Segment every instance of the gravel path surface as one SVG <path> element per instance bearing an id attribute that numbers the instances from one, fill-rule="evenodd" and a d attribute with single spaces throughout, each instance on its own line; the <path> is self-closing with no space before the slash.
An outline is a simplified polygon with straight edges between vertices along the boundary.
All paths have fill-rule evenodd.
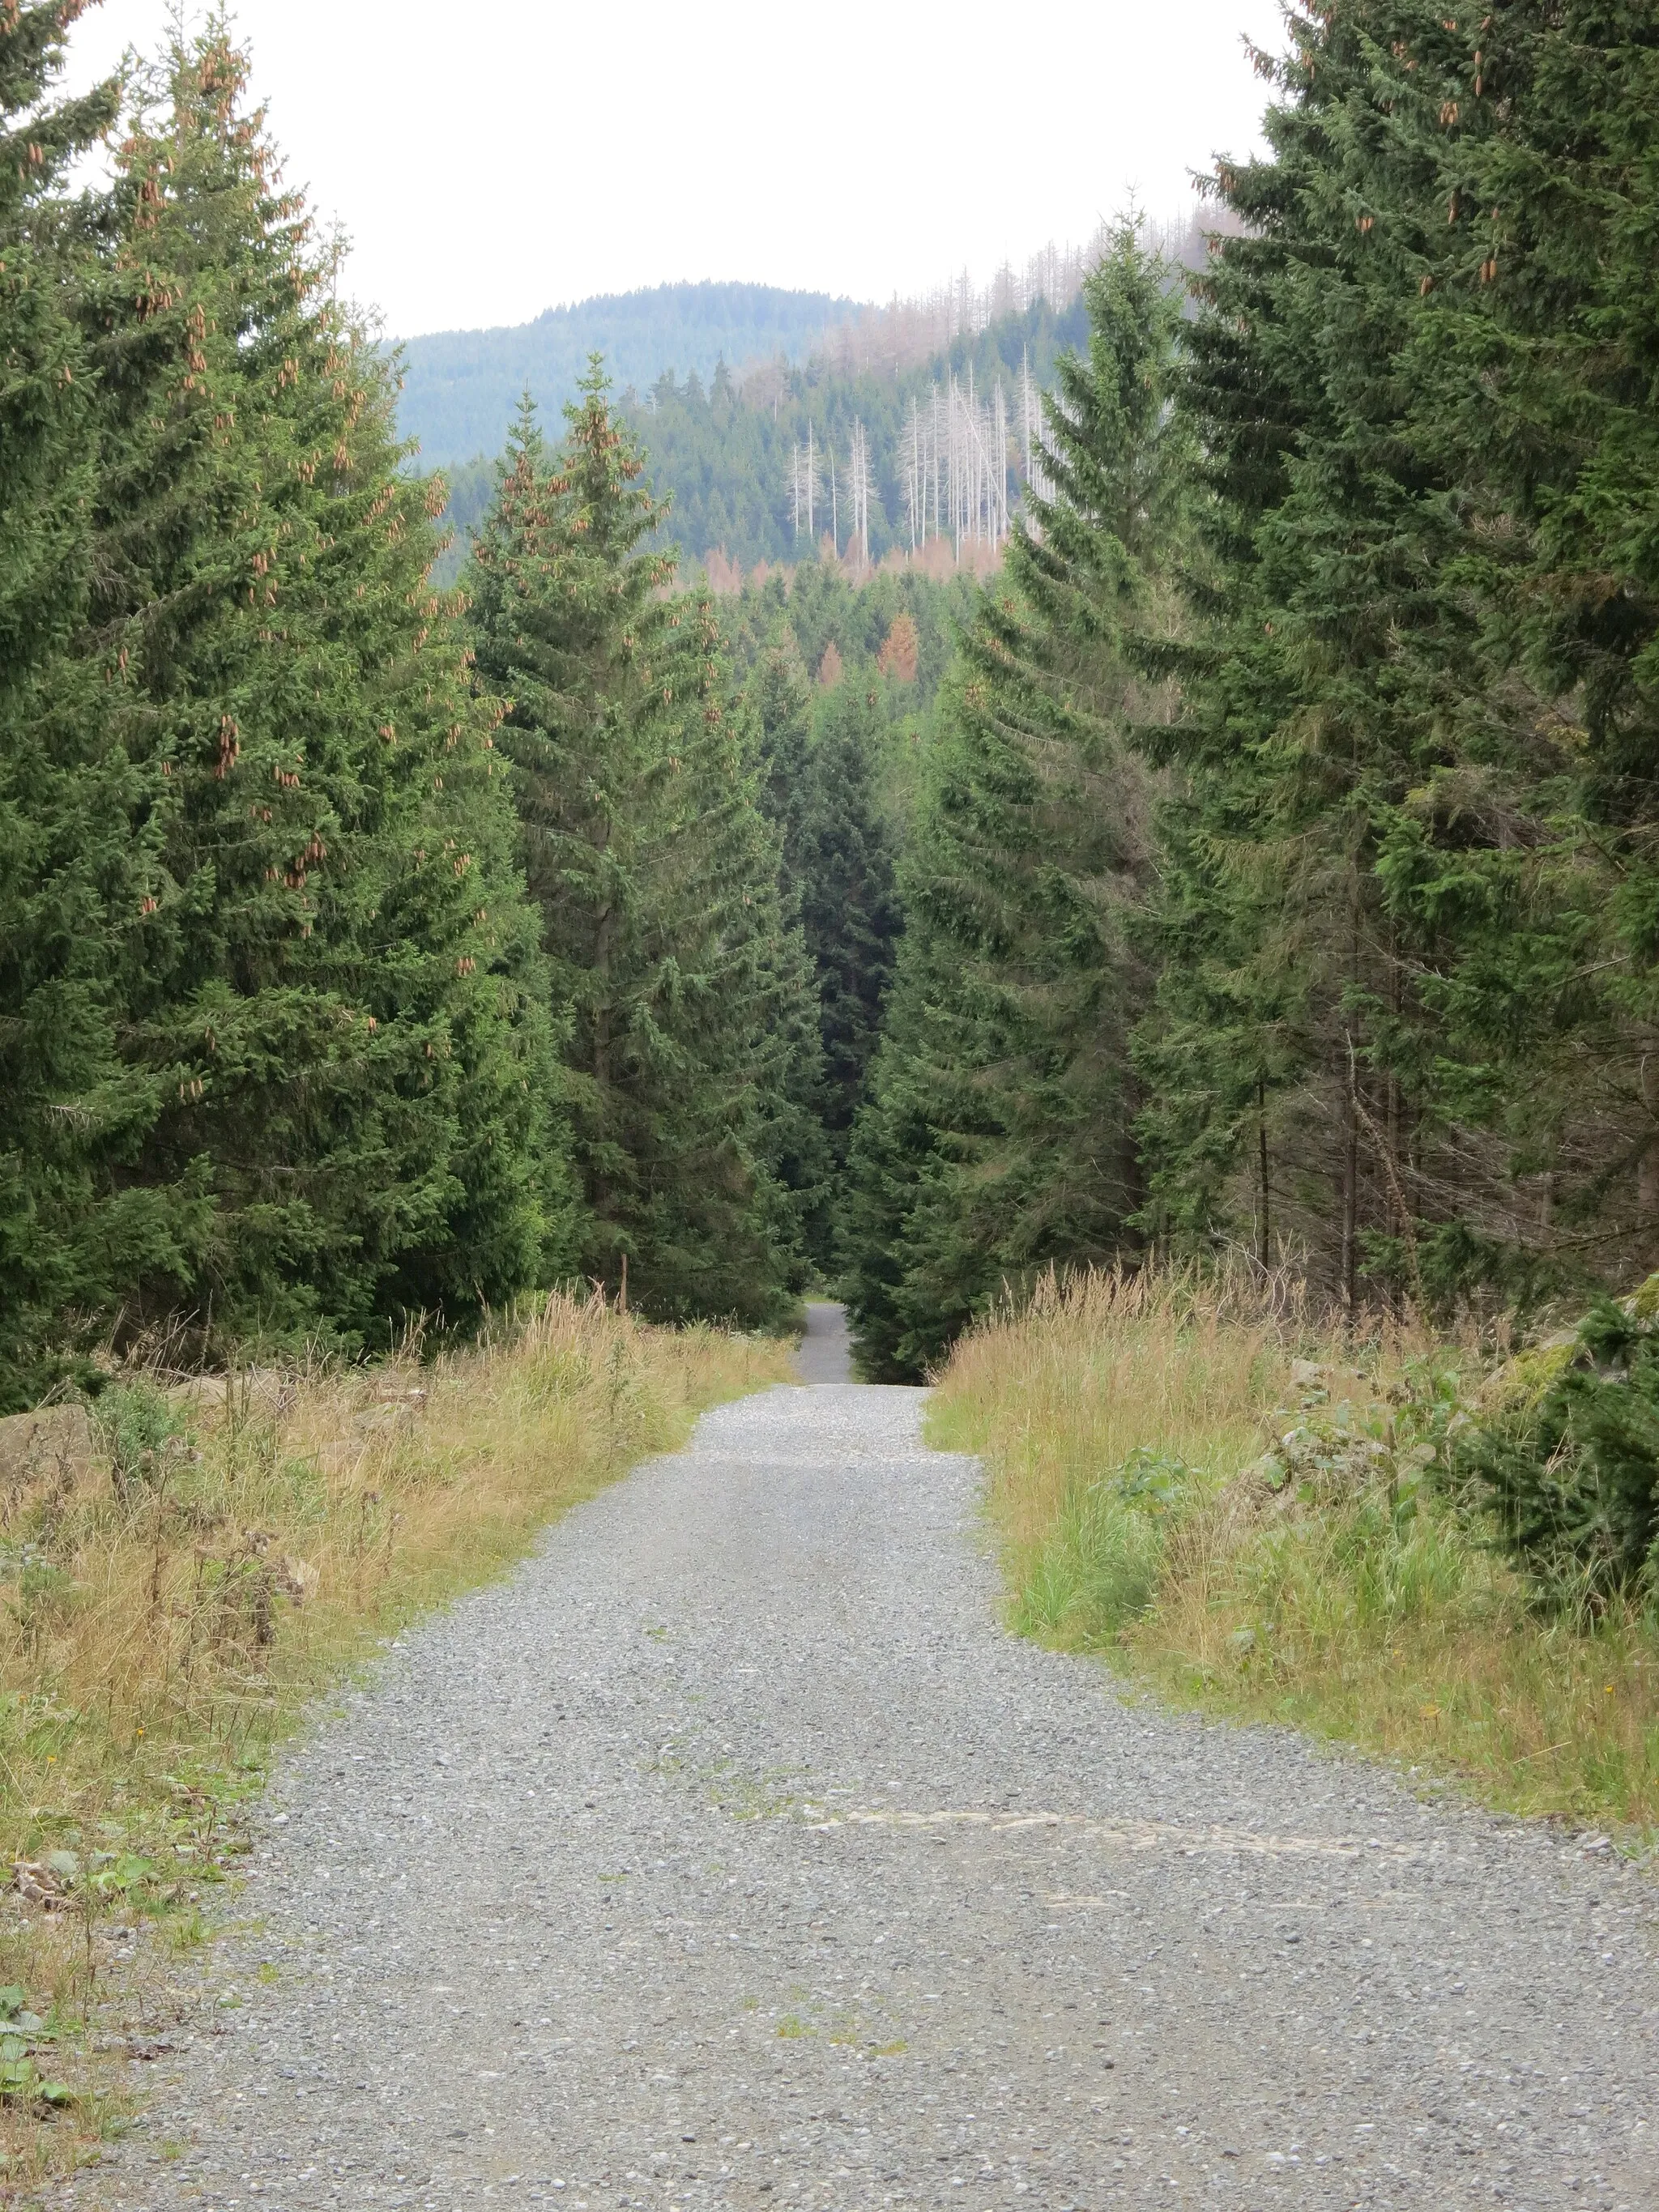
<path id="1" fill-rule="evenodd" d="M 923 1449 L 921 1393 L 833 1383 L 774 1392 L 708 1415 L 685 1453 L 651 1465 L 561 1522 L 520 1571 L 404 1639 L 380 1686 L 319 1728 L 281 1775 L 246 1908 L 259 1924 L 215 1954 L 219 2008 L 160 2066 L 144 2124 L 76 2201 L 149 2208 L 610 2207 L 1659 2207 L 1659 1990 L 1653 1886 L 1581 1839 L 1414 1798 L 1387 1775 L 1278 1732 L 1210 1726 L 1120 1696 L 1099 1668 L 1016 1643 L 999 1629 L 971 1462 Z M 818 1313 L 805 1371 L 845 1373 L 831 1313 Z"/>

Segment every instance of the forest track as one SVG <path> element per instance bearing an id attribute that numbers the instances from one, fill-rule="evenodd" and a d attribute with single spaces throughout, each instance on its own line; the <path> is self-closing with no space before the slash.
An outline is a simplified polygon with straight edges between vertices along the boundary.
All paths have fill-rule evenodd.
<path id="1" fill-rule="evenodd" d="M 922 1447 L 921 1393 L 827 1382 L 753 1398 L 706 1416 L 691 1445 L 573 1511 L 519 1572 L 405 1637 L 380 1683 L 319 1727 L 279 1776 L 244 1911 L 258 1927 L 220 1944 L 200 2030 L 180 2042 L 137 2131 L 71 2200 L 147 2208 L 599 2207 L 1659 2207 L 1659 1990 L 1654 1887 L 1607 1850 L 1455 1804 L 1423 1805 L 1389 1775 L 1280 1732 L 1209 1725 L 1126 1697 L 1097 1667 L 1018 1643 L 999 1628 L 972 1462 Z M 817 1310 L 806 1374 L 846 1372 L 831 1312 Z"/>

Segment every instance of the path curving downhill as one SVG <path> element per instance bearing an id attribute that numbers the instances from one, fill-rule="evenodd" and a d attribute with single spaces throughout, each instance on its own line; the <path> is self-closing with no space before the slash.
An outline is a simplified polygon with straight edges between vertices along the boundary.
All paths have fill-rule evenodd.
<path id="1" fill-rule="evenodd" d="M 319 1729 L 282 1774 L 247 1906 L 261 1932 L 229 1941 L 215 1969 L 236 1998 L 170 2060 L 143 2128 L 76 2200 L 149 2208 L 576 2207 L 815 2208 L 1375 2207 L 1659 2208 L 1659 1976 L 1652 1885 L 1561 1832 L 1419 1802 L 1388 1775 L 1279 1732 L 1206 1725 L 1123 1697 L 1097 1667 L 1018 1644 L 1000 1628 L 971 1462 L 923 1448 L 921 1393 L 847 1384 L 836 1316 L 819 1311 L 802 1360 L 816 1387 L 777 1389 L 707 1416 L 692 1443 L 568 1515 L 521 1571 L 404 1638 L 380 1685 Z"/>

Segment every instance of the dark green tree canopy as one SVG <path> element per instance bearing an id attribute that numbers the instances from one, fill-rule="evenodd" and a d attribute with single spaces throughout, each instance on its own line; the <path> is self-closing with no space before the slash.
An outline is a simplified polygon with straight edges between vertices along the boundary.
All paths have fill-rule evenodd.
<path id="1" fill-rule="evenodd" d="M 131 778 L 102 745 L 95 696 L 64 655 L 87 617 L 93 554 L 88 511 L 96 484 L 94 398 L 79 309 L 97 250 L 97 211 L 65 199 L 67 166 L 112 125 L 119 88 L 108 84 L 77 101 L 52 97 L 67 32 L 81 9 L 64 0 L 0 9 L 0 1094 L 7 1106 L 0 1141 L 0 1410 L 24 1401 L 50 1379 L 74 1310 L 119 1276 L 103 1256 L 112 1223 L 100 1203 L 96 1170 L 105 1137 L 124 1117 L 115 969 L 144 863 L 133 838 Z"/>
<path id="2" fill-rule="evenodd" d="M 496 505 L 478 542 L 471 578 L 478 683 L 511 701 L 499 736 L 514 769 L 524 856 L 557 1002 L 573 1010 L 566 1058 L 574 1158 L 583 1198 L 582 1272 L 659 1313 L 768 1316 L 778 1310 L 793 1275 L 789 1201 L 778 1182 L 775 1133 L 799 1030 L 787 1004 L 805 982 L 779 907 L 777 851 L 756 805 L 757 762 L 733 700 L 710 604 L 672 594 L 672 563 L 646 544 L 658 520 L 636 450 L 616 416 L 596 361 L 557 454 L 550 454 L 527 404 L 501 466 Z"/>
<path id="3" fill-rule="evenodd" d="M 567 1239 L 562 1166 L 547 1141 L 550 1011 L 533 926 L 514 870 L 512 801 L 492 744 L 493 709 L 472 698 L 455 611 L 426 582 L 436 544 L 428 490 L 401 473 L 386 369 L 333 297 L 333 270 L 244 95 L 245 59 L 218 26 L 175 48 L 129 121 L 112 198 L 68 291 L 82 375 L 80 596 L 38 679 L 51 704 L 34 740 L 51 770 L 70 776 L 80 803 L 45 850 L 54 817 L 38 790 L 27 805 L 42 876 L 35 927 L 64 948 L 51 995 L 79 1018 L 58 1031 L 58 1115 L 76 1134 L 75 1170 L 43 1160 L 22 1229 L 43 1328 L 63 1333 L 70 1310 L 119 1327 L 372 1341 L 416 1311 L 455 1320 L 545 1276 Z"/>
<path id="4" fill-rule="evenodd" d="M 1345 0 L 1293 18 L 1261 162 L 1218 167 L 1217 190 L 1249 232 L 1221 241 L 1200 289 L 1182 398 L 1204 461 L 1212 563 L 1184 665 L 1185 708 L 1162 755 L 1179 769 L 1169 823 L 1160 1009 L 1142 1042 L 1155 1227 L 1200 1245 L 1223 1237 L 1304 1255 L 1317 1285 L 1346 1299 L 1534 1294 L 1577 1273 L 1644 1267 L 1659 1249 L 1658 1123 L 1647 1097 L 1646 798 L 1626 769 L 1644 754 L 1651 595 L 1629 521 L 1650 477 L 1651 317 L 1629 257 L 1650 227 L 1655 25 L 1644 8 L 1515 3 L 1465 20 L 1408 0 Z"/>
<path id="5" fill-rule="evenodd" d="M 1150 984 L 1131 927 L 1149 869 L 1149 792 L 1131 745 L 1140 723 L 1170 710 L 1158 670 L 1185 518 L 1186 436 L 1167 406 L 1182 319 L 1170 271 L 1126 229 L 1087 286 L 1088 353 L 1061 361 L 1042 459 L 1044 487 L 1011 538 L 1004 580 L 987 590 L 949 684 L 902 883 L 907 926 L 890 1016 L 854 1144 L 851 1290 L 861 1358 L 872 1374 L 914 1376 L 999 1291 L 1053 1263 L 1107 1259 L 1133 1237 L 1143 1194 L 1133 1133 L 1139 1103 L 1129 1042 Z"/>

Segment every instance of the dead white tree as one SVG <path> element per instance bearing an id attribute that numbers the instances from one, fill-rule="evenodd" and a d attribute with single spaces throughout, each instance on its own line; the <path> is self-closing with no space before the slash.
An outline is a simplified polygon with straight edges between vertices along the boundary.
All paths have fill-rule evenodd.
<path id="1" fill-rule="evenodd" d="M 945 468 L 950 516 L 949 532 L 957 560 L 960 560 L 965 502 L 963 491 L 963 459 L 960 433 L 961 398 L 954 373 L 950 377 L 945 399 L 946 462 Z"/>
<path id="2" fill-rule="evenodd" d="M 943 534 L 940 506 L 940 453 L 943 401 L 939 386 L 934 381 L 931 393 L 930 438 L 931 452 L 933 532 L 936 537 Z"/>
<path id="3" fill-rule="evenodd" d="M 809 418 L 808 438 L 804 448 L 797 440 L 793 451 L 791 481 L 792 522 L 794 538 L 799 538 L 804 526 L 810 542 L 816 542 L 816 509 L 823 496 L 822 459 L 815 443 L 815 428 Z"/>
<path id="4" fill-rule="evenodd" d="M 1048 396 L 1027 371 L 1026 383 L 1027 390 L 1026 406 L 1029 427 L 1026 432 L 1026 458 L 1027 482 L 1040 499 L 1051 499 L 1054 487 L 1047 466 L 1045 410 L 1048 404 Z"/>
<path id="5" fill-rule="evenodd" d="M 1032 374 L 1029 349 L 1023 353 L 1018 388 L 1012 392 L 999 374 L 988 397 L 980 392 L 974 363 L 930 387 L 927 409 L 913 392 L 893 468 L 912 552 L 925 549 L 930 536 L 948 538 L 958 562 L 976 545 L 996 553 L 1008 536 L 1014 504 L 1023 487 L 1046 493 L 1042 421 L 1044 398 Z M 795 441 L 791 459 L 790 499 L 793 532 L 816 544 L 817 508 L 828 497 L 832 547 L 838 558 L 843 553 L 839 511 L 844 499 L 849 513 L 846 552 L 861 566 L 871 563 L 872 509 L 881 499 L 868 428 L 860 416 L 850 426 L 848 447 L 842 453 L 817 445 L 816 425 L 809 419 L 805 442 Z"/>
<path id="6" fill-rule="evenodd" d="M 994 506 L 994 544 L 1000 544 L 1007 532 L 1009 509 L 1008 477 L 1008 422 L 1005 390 L 1000 376 L 995 382 L 990 447 L 992 466 L 991 486 Z"/>
<path id="7" fill-rule="evenodd" d="M 906 459 L 906 516 L 912 553 L 926 538 L 926 502 L 924 453 L 919 401 L 914 393 L 911 398 L 908 449 Z"/>
<path id="8" fill-rule="evenodd" d="M 963 382 L 952 374 L 942 395 L 935 391 L 934 422 L 938 426 L 930 459 L 934 478 L 934 528 L 951 538 L 957 560 L 962 560 L 964 544 L 979 543 L 994 550 L 1007 536 L 1011 508 L 1011 433 L 1008 392 L 999 376 L 988 400 L 980 398 L 971 362 Z M 913 440 L 919 430 L 918 422 L 913 425 Z"/>
<path id="9" fill-rule="evenodd" d="M 870 461 L 867 432 L 860 419 L 855 417 L 852 428 L 847 477 L 851 517 L 848 550 L 856 553 L 860 564 L 866 568 L 870 565 L 869 527 L 871 499 L 875 488 Z"/>

